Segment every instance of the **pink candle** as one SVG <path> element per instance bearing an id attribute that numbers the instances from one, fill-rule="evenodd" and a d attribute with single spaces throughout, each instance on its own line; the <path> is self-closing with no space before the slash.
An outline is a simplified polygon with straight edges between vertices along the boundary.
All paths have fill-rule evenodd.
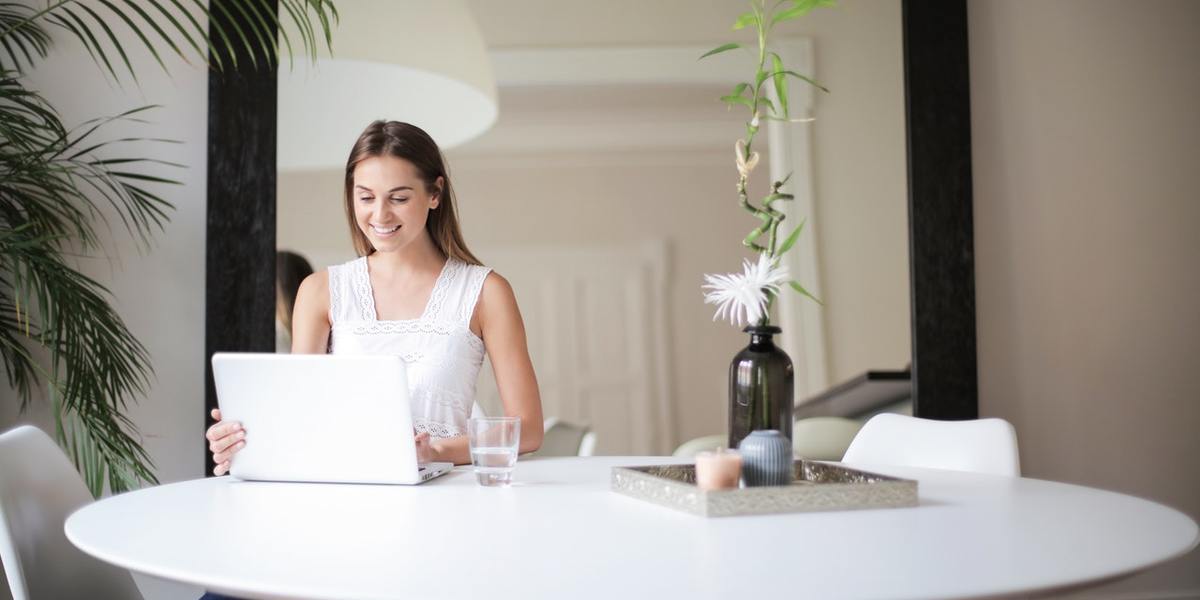
<path id="1" fill-rule="evenodd" d="M 718 449 L 714 452 L 701 452 L 696 455 L 695 473 L 697 486 L 703 490 L 713 490 L 734 489 L 738 487 L 741 473 L 742 461 L 741 454 L 735 450 Z"/>

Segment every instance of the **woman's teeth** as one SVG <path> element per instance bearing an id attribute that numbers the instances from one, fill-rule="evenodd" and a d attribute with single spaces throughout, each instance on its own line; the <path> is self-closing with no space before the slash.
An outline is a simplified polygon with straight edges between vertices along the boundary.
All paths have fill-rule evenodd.
<path id="1" fill-rule="evenodd" d="M 378 234 L 383 235 L 395 232 L 400 228 L 400 224 L 395 226 L 387 228 L 381 227 L 375 225 L 371 225 L 371 228 Z"/>

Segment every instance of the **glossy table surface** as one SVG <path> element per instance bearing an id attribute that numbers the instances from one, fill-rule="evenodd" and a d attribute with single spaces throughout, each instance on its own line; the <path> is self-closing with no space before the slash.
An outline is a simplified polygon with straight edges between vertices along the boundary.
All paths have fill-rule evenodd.
<path id="1" fill-rule="evenodd" d="M 67 538 L 88 554 L 131 570 L 250 598 L 372 599 L 377 598 L 518 598 L 522 600 L 573 598 L 826 598 L 954 598 L 1027 592 L 1083 583 L 1133 572 L 1187 553 L 1198 542 L 1197 524 L 1180 512 L 1140 498 L 1062 483 L 948 471 L 862 465 L 857 468 L 919 480 L 918 507 L 705 519 L 610 492 L 611 467 L 679 462 L 665 457 L 594 457 L 521 460 L 511 488 L 480 488 L 467 466 L 419 487 L 245 482 L 226 477 L 187 481 L 119 495 L 81 508 L 66 521 Z"/>

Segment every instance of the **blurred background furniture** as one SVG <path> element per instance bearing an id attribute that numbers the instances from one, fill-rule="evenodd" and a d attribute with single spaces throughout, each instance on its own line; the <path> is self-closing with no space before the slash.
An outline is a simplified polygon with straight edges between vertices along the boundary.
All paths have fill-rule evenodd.
<path id="1" fill-rule="evenodd" d="M 718 448 L 727 446 L 729 438 L 727 434 L 713 434 L 692 439 L 683 443 L 674 450 L 673 456 L 681 458 L 694 458 L 697 453 L 714 450 Z"/>
<path id="2" fill-rule="evenodd" d="M 852 441 L 862 425 L 861 421 L 839 417 L 814 417 L 796 420 L 793 425 L 793 449 L 795 457 L 816 460 L 840 461 Z M 728 438 L 727 434 L 714 434 L 693 439 L 685 442 L 675 449 L 672 456 L 680 458 L 693 458 L 697 453 L 727 446 Z"/>
<path id="3" fill-rule="evenodd" d="M 796 419 L 832 416 L 864 420 L 875 414 L 887 412 L 912 415 L 911 395 L 912 391 L 911 370 L 871 370 L 834 386 L 797 404 L 793 414 Z"/>
<path id="4" fill-rule="evenodd" d="M 541 448 L 529 456 L 549 457 L 560 456 L 592 456 L 595 449 L 596 435 L 588 426 L 575 424 L 564 421 L 556 417 L 550 417 L 544 420 L 544 435 Z"/>
<path id="5" fill-rule="evenodd" d="M 800 458 L 815 460 L 841 461 L 847 449 L 863 425 L 861 421 L 840 417 L 811 417 L 796 420 L 793 425 L 793 447 L 795 455 Z"/>
<path id="6" fill-rule="evenodd" d="M 1020 476 L 1019 456 L 1015 430 L 1006 420 L 995 418 L 961 421 L 939 421 L 894 414 L 881 414 L 873 417 L 863 426 L 845 453 L 842 462 L 850 464 L 905 466 L 954 470 L 1012 476 Z"/>
<path id="7" fill-rule="evenodd" d="M 74 510 L 92 502 L 92 497 L 72 465 L 51 438 L 36 427 L 21 426 L 0 435 L 0 553 L 11 597 L 15 600 L 30 600 L 79 598 L 125 600 L 142 598 L 129 572 L 99 561 L 83 553 L 68 541 L 64 533 L 64 521 Z"/>

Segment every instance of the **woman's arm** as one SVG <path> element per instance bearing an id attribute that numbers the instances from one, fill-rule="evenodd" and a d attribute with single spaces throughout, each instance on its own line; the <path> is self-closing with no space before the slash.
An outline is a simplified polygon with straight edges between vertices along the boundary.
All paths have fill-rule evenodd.
<path id="1" fill-rule="evenodd" d="M 495 376 L 505 414 L 521 418 L 520 453 L 532 452 L 540 448 L 544 432 L 542 408 L 534 370 L 528 353 L 525 330 L 514 293 L 508 281 L 494 272 L 487 276 L 470 325 L 472 330 L 483 339 Z M 469 449 L 465 436 L 435 441 L 431 444 L 435 460 L 465 464 L 470 462 Z"/>
<path id="2" fill-rule="evenodd" d="M 328 270 L 322 270 L 311 275 L 304 279 L 297 292 L 296 301 L 293 311 L 292 328 L 292 354 L 323 354 L 327 352 L 331 327 L 329 313 Z"/>

